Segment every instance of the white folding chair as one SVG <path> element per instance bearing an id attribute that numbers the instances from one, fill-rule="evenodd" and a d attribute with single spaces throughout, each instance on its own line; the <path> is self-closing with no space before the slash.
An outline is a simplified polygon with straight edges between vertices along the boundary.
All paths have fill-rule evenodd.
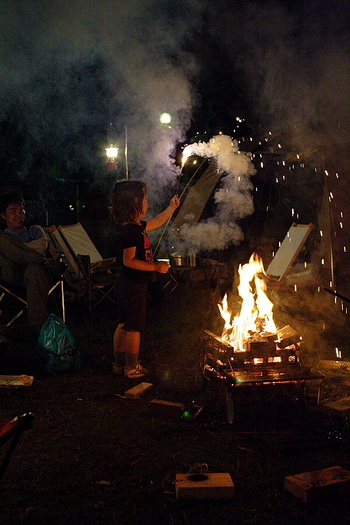
<path id="1" fill-rule="evenodd" d="M 293 223 L 276 253 L 274 257 L 267 268 L 266 273 L 270 278 L 278 280 L 280 282 L 284 279 L 296 260 L 308 237 L 315 226 L 312 223 L 308 224 L 301 224 Z"/>

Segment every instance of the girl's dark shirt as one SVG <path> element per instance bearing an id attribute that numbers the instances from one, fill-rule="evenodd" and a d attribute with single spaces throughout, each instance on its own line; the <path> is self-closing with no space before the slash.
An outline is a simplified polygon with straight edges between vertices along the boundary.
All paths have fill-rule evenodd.
<path id="1" fill-rule="evenodd" d="M 143 261 L 153 262 L 153 254 L 151 244 L 146 229 L 146 221 L 141 221 L 141 225 L 130 223 L 121 226 L 120 233 L 120 241 L 122 250 L 133 247 L 136 247 L 136 252 L 135 257 Z M 122 268 L 122 273 L 128 277 L 132 281 L 138 283 L 149 283 L 152 273 L 151 271 L 144 271 L 126 267 L 123 263 Z"/>

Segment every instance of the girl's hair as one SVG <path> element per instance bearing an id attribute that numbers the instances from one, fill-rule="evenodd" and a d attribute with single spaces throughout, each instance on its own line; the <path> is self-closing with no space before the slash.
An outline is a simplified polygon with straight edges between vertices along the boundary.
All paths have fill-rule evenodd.
<path id="1" fill-rule="evenodd" d="M 120 180 L 115 183 L 111 193 L 112 215 L 116 223 L 119 224 L 133 222 L 137 220 L 142 211 L 143 201 L 144 197 L 147 193 L 147 185 L 145 182 L 133 180 Z"/>

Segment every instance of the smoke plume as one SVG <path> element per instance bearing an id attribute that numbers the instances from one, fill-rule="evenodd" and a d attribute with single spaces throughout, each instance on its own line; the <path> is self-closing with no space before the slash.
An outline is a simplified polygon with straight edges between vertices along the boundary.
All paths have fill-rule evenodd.
<path id="1" fill-rule="evenodd" d="M 252 214 L 254 210 L 251 191 L 253 186 L 249 178 L 256 172 L 249 153 L 239 151 L 238 142 L 225 135 L 217 135 L 207 143 L 196 143 L 188 146 L 183 150 L 184 158 L 191 155 L 196 155 L 212 159 L 217 163 L 217 168 L 222 174 L 219 186 L 214 195 L 215 211 L 213 217 L 194 225 L 190 222 L 183 224 L 180 230 L 180 236 L 183 240 L 183 246 L 189 253 L 207 249 L 211 250 L 216 249 L 222 250 L 233 244 L 238 244 L 243 238 L 243 233 L 238 224 L 239 220 Z"/>
<path id="2" fill-rule="evenodd" d="M 227 54 L 228 67 L 239 75 L 249 94 L 251 117 L 255 117 L 261 135 L 270 130 L 286 151 L 299 152 L 304 159 L 311 159 L 327 145 L 331 151 L 335 144 L 343 146 L 349 142 L 350 98 L 350 70 L 348 66 L 350 37 L 349 27 L 350 5 L 346 0 L 331 3 L 326 0 L 309 0 L 302 2 L 277 1 L 257 2 L 232 2 L 221 0 L 211 9 L 216 16 L 211 17 L 210 31 L 213 41 L 220 42 L 220 46 Z"/>
<path id="3" fill-rule="evenodd" d="M 201 28 L 202 20 L 202 2 L 198 0 L 171 1 L 167 0 L 81 0 L 46 2 L 39 0 L 24 0 L 20 2 L 5 0 L 0 5 L 1 26 L 0 45 L 2 56 L 2 68 L 0 74 L 1 118 L 5 118 L 14 108 L 28 139 L 26 164 L 30 163 L 31 156 L 43 147 L 67 161 L 67 171 L 74 172 L 80 161 L 93 167 L 96 157 L 104 155 L 104 148 L 108 146 L 107 130 L 111 128 L 122 156 L 127 128 L 130 173 L 133 178 L 142 178 L 152 183 L 155 188 L 163 188 L 176 180 L 175 147 L 183 140 L 191 122 L 192 111 L 198 102 L 194 85 L 199 66 L 188 49 L 187 42 L 193 33 Z M 159 117 L 165 111 L 173 116 L 170 126 L 161 125 Z M 94 146 L 87 145 L 94 136 Z"/>
<path id="4" fill-rule="evenodd" d="M 220 61 L 229 78 L 235 78 L 234 90 L 231 95 L 233 107 L 239 99 L 244 103 L 243 114 L 245 121 L 254 120 L 258 137 L 270 130 L 304 156 L 311 157 L 324 144 L 347 143 L 349 136 L 350 106 L 350 71 L 348 67 L 349 32 L 349 5 L 347 1 L 308 0 L 304 2 L 277 1 L 187 0 L 59 0 L 52 2 L 37 0 L 3 0 L 0 5 L 2 66 L 0 71 L 1 119 L 15 114 L 23 137 L 21 146 L 24 158 L 20 171 L 25 178 L 37 153 L 43 152 L 63 161 L 68 175 L 74 177 L 82 165 L 102 177 L 96 166 L 103 164 L 104 148 L 108 146 L 107 130 L 111 128 L 122 155 L 126 129 L 128 140 L 129 176 L 150 182 L 150 203 L 156 208 L 176 185 L 179 168 L 175 160 L 176 147 L 186 140 L 194 112 L 201 102 L 198 91 L 199 79 L 203 77 L 216 84 L 210 72 L 213 65 L 208 60 Z M 249 176 L 252 170 L 247 158 L 237 152 L 218 155 L 211 142 L 196 145 L 198 153 L 216 160 L 223 173 L 221 188 L 215 193 L 216 213 L 212 220 L 183 232 L 195 244 L 204 247 L 198 236 L 206 239 L 206 248 L 227 246 L 230 241 L 239 242 L 242 236 L 236 221 L 252 212 Z M 173 117 L 169 125 L 160 124 L 159 116 L 166 111 Z M 226 85 L 224 100 L 228 101 L 232 85 Z"/>

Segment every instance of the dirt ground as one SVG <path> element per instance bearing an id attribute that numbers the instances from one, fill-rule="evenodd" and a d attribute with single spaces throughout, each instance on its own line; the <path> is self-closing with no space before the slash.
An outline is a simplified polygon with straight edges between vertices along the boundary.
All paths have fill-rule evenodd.
<path id="1" fill-rule="evenodd" d="M 168 296 L 154 289 L 150 301 L 148 326 L 142 343 L 142 362 L 151 371 L 145 381 L 152 383 L 153 387 L 138 399 L 124 399 L 124 392 L 142 381 L 113 377 L 110 372 L 112 357 L 111 341 L 116 319 L 115 307 L 105 302 L 90 313 L 76 303 L 67 304 L 67 324 L 76 339 L 82 361 L 81 371 L 47 378 L 37 370 L 35 342 L 26 340 L 19 330 L 11 335 L 10 343 L 1 345 L 0 365 L 2 374 L 30 374 L 36 377 L 31 387 L 1 388 L 1 421 L 26 412 L 34 413 L 33 428 L 23 434 L 0 484 L 1 524 L 99 525 L 140 524 L 178 525 L 285 524 L 304 525 L 311 524 L 350 524 L 349 494 L 324 496 L 311 503 L 305 503 L 284 488 L 285 476 L 337 466 L 350 470 L 349 431 L 346 419 L 326 413 L 324 404 L 350 395 L 349 379 L 349 321 L 327 292 L 281 290 L 273 292 L 277 322 L 281 325 L 290 324 L 304 337 L 304 357 L 308 365 L 326 375 L 321 385 L 321 404 L 316 406 L 316 385 L 310 384 L 306 404 L 300 391 L 242 395 L 235 399 L 235 417 L 232 424 L 227 424 L 224 392 L 220 385 L 203 379 L 203 331 L 208 329 L 217 334 L 221 324 L 216 304 L 219 283 L 201 281 L 184 283 Z M 230 473 L 234 484 L 234 496 L 230 499 L 177 499 L 175 493 L 175 474 L 189 472 Z M 149 404 L 154 399 L 181 403 L 195 414 L 195 404 L 204 408 L 195 418 L 171 417 L 152 417 Z M 341 348 L 344 363 L 341 367 L 325 369 L 322 361 L 335 359 L 334 347 Z"/>

